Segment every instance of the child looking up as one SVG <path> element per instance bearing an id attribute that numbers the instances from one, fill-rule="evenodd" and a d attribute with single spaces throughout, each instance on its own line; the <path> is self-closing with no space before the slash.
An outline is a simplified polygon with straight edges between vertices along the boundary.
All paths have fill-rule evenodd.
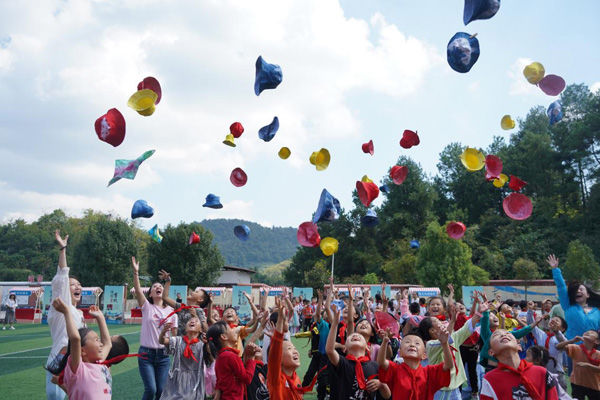
<path id="1" fill-rule="evenodd" d="M 557 360 L 550 356 L 549 351 L 545 347 L 536 345 L 528 348 L 526 352 L 526 356 L 525 360 L 535 365 L 545 367 L 553 380 L 557 390 L 558 398 L 561 400 L 572 400 L 572 398 L 566 391 L 566 386 L 563 388 L 561 383 L 559 381 L 559 375 L 551 372 L 548 366 L 554 364 L 554 365 L 558 364 Z"/>
<path id="2" fill-rule="evenodd" d="M 600 343 L 597 330 L 588 330 L 581 336 L 577 336 L 570 340 L 557 344 L 557 349 L 562 350 L 566 348 L 567 353 L 573 362 L 573 370 L 570 378 L 573 397 L 582 400 L 587 396 L 589 400 L 600 399 L 600 353 L 596 349 Z M 580 341 L 584 342 L 579 345 L 573 344 Z"/>

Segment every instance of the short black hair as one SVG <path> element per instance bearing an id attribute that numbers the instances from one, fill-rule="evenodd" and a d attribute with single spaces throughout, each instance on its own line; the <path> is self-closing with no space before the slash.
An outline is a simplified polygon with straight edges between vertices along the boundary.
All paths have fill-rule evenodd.
<path id="1" fill-rule="evenodd" d="M 521 300 L 519 303 L 520 310 L 521 308 L 522 310 L 527 308 L 528 306 L 528 302 L 524 300 Z"/>
<path id="2" fill-rule="evenodd" d="M 424 298 L 419 298 L 419 304 L 421 305 L 425 305 L 426 303 L 426 299 Z"/>
<path id="3" fill-rule="evenodd" d="M 419 314 L 420 312 L 420 307 L 419 303 L 414 302 L 409 305 L 409 312 L 412 314 Z"/>
<path id="4" fill-rule="evenodd" d="M 112 346 L 106 358 L 108 360 L 117 356 L 129 354 L 129 346 L 127 341 L 124 337 L 120 335 L 116 335 L 111 337 Z M 110 364 L 115 365 L 121 362 L 121 360 Z"/>
<path id="5" fill-rule="evenodd" d="M 555 317 L 560 319 L 563 330 L 563 332 L 567 330 L 568 328 L 568 324 L 566 320 L 562 317 L 557 315 Z"/>

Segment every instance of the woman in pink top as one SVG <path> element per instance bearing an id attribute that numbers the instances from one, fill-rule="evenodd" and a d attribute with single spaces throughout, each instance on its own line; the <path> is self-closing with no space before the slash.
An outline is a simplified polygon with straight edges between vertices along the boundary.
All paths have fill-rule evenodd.
<path id="1" fill-rule="evenodd" d="M 139 263 L 132 256 L 133 276 L 133 283 L 138 303 L 142 310 L 142 325 L 141 329 L 139 354 L 145 353 L 144 358 L 138 358 L 138 367 L 144 386 L 143 400 L 160 399 L 170 366 L 170 358 L 164 346 L 159 343 L 160 327 L 160 322 L 175 310 L 164 304 L 162 296 L 164 288 L 159 282 L 154 283 L 148 293 L 148 297 L 144 296 L 139 281 Z M 177 334 L 177 315 L 173 314 L 165 322 L 172 323 L 172 336 Z"/>

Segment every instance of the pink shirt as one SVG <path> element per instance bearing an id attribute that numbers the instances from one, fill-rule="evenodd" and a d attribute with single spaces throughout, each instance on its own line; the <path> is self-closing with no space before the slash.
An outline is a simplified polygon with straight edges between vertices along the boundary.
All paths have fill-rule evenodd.
<path id="1" fill-rule="evenodd" d="M 108 368 L 103 365 L 84 362 L 80 362 L 76 372 L 72 372 L 70 365 L 69 366 L 70 358 L 65 369 L 64 380 L 68 395 L 70 399 L 87 400 L 100 400 L 111 399 L 112 395 L 112 378 Z"/>
<path id="2" fill-rule="evenodd" d="M 146 300 L 142 307 L 142 323 L 140 339 L 140 345 L 146 347 L 154 349 L 163 348 L 165 347 L 159 343 L 158 339 L 162 327 L 159 327 L 160 321 L 167 317 L 174 309 L 169 306 L 163 308 L 155 305 Z M 173 322 L 173 328 L 177 328 L 178 324 L 178 319 L 176 314 L 173 314 L 166 322 Z"/>

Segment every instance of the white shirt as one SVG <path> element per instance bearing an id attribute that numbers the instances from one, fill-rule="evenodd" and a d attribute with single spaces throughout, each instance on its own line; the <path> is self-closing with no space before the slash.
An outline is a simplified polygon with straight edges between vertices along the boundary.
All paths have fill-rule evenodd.
<path id="1" fill-rule="evenodd" d="M 18 304 L 17 303 L 15 300 L 9 298 L 9 299 L 6 300 L 5 305 L 9 308 L 10 308 L 14 313 L 16 309 Z"/>
<path id="2" fill-rule="evenodd" d="M 551 359 L 546 367 L 549 371 L 553 373 L 564 373 L 562 362 L 563 361 L 564 351 L 560 351 L 555 347 L 559 342 L 557 336 L 562 334 L 560 332 L 554 336 L 549 339 L 548 344 L 548 351 L 550 356 L 556 360 L 556 366 L 554 369 L 554 363 Z M 539 328 L 535 327 L 532 332 L 533 335 L 538 345 L 544 347 L 547 339 L 548 338 L 548 334 Z"/>

